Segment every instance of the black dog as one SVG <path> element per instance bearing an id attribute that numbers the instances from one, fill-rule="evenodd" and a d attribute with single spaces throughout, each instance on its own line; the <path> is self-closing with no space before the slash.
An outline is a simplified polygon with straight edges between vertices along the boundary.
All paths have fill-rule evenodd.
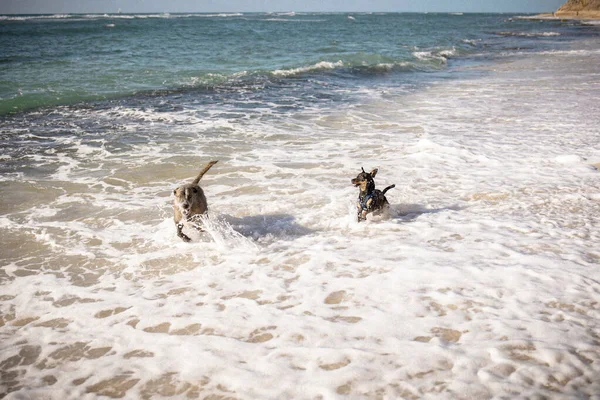
<path id="1" fill-rule="evenodd" d="M 373 213 L 374 215 L 378 215 L 389 207 L 389 204 L 384 194 L 390 189 L 395 187 L 395 185 L 391 185 L 387 187 L 382 191 L 375 188 L 375 183 L 373 179 L 379 170 L 374 168 L 370 173 L 366 173 L 362 167 L 362 172 L 355 178 L 351 180 L 352 184 L 360 188 L 357 206 L 358 212 L 358 222 L 365 220 L 368 213 Z"/>

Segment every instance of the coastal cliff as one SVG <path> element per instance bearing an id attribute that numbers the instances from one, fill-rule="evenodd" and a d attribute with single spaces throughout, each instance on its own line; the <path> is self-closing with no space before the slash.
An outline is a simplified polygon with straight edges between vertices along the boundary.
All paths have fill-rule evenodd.
<path id="1" fill-rule="evenodd" d="M 587 18 L 600 19 L 600 0 L 569 0 L 561 6 L 554 14 L 555 16 L 560 17 L 583 18 L 581 19 Z"/>

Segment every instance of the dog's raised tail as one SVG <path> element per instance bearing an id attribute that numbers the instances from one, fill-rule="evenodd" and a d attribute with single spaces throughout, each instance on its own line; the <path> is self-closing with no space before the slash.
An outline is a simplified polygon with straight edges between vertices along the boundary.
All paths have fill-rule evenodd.
<path id="1" fill-rule="evenodd" d="M 384 196 L 386 192 L 390 189 L 394 188 L 395 186 L 395 184 L 393 184 L 385 188 L 382 192 L 383 195 L 384 193 Z"/>
<path id="2" fill-rule="evenodd" d="M 219 161 L 218 160 L 216 161 L 211 161 L 203 168 L 195 179 L 192 183 L 192 184 L 197 185 L 202 178 L 205 173 L 215 164 Z"/>

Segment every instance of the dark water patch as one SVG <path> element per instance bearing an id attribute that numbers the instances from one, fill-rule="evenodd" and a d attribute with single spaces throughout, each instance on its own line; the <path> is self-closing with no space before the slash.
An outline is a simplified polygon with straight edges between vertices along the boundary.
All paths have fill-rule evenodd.
<path id="1" fill-rule="evenodd" d="M 265 215 L 258 215 L 242 217 L 235 217 L 228 215 L 223 215 L 224 219 L 238 232 L 244 236 L 256 240 L 265 238 L 292 239 L 312 234 L 314 231 L 299 224 L 293 215 L 283 214 L 267 214 Z"/>

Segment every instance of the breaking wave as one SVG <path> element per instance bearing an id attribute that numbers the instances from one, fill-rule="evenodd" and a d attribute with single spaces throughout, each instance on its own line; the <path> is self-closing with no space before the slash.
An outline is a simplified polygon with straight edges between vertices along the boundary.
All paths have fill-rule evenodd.
<path id="1" fill-rule="evenodd" d="M 162 13 L 156 13 L 146 14 L 142 13 L 124 14 L 119 13 L 109 14 L 106 13 L 102 14 L 55 14 L 33 15 L 0 15 L 0 21 L 19 21 L 42 20 L 71 20 L 75 21 L 80 20 L 115 19 L 122 19 L 126 20 L 135 19 L 154 19 L 204 17 L 210 18 L 219 17 L 225 18 L 232 17 L 240 17 L 244 15 L 243 13 L 184 13 L 180 14 Z"/>
<path id="2" fill-rule="evenodd" d="M 553 37 L 560 36 L 562 35 L 558 32 L 529 32 L 509 31 L 504 31 L 496 33 L 499 35 L 502 36 L 528 37 Z"/>

